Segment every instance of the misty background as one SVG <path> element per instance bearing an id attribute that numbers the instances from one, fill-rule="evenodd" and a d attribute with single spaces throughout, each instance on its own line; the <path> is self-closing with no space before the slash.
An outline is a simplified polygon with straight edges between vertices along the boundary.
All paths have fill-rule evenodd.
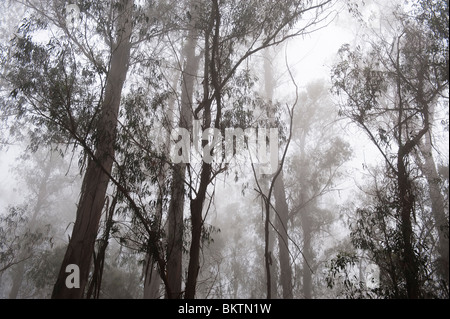
<path id="1" fill-rule="evenodd" d="M 402 1 L 351 0 L 275 1 L 196 0 L 114 1 L 1 0 L 0 5 L 0 124 L 0 298 L 236 298 L 336 299 L 341 298 L 449 298 L 448 249 L 449 223 L 448 206 L 449 166 L 448 49 L 448 0 Z M 193 131 L 193 120 L 201 120 L 202 129 L 214 128 L 223 133 L 226 128 L 277 128 L 279 132 L 279 165 L 275 174 L 259 174 L 259 164 L 243 153 L 230 163 L 212 162 L 171 163 L 169 147 L 177 142 L 169 134 L 174 127 Z M 80 288 L 67 288 L 67 264 L 79 265 Z"/>

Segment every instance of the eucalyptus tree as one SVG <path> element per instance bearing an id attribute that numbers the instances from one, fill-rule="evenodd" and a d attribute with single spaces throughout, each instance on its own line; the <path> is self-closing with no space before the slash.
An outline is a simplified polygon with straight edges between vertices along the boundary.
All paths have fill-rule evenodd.
<path id="1" fill-rule="evenodd" d="M 445 210 L 443 191 L 441 191 L 442 179 L 438 172 L 437 165 L 433 150 L 434 141 L 433 138 L 434 126 L 432 125 L 429 130 L 429 134 L 425 135 L 419 145 L 419 147 L 423 160 L 419 160 L 420 165 L 427 180 L 432 210 L 438 234 L 438 248 L 440 256 L 439 267 L 439 271 L 448 290 L 449 284 L 449 256 L 448 207 L 446 215 Z M 430 61 L 436 72 L 436 77 L 438 80 L 448 84 L 449 78 L 449 1 L 422 1 L 415 4 L 414 16 L 417 21 L 425 26 L 428 30 L 427 35 L 431 40 L 428 49 L 430 54 L 436 57 Z M 435 115 L 442 107 L 438 103 L 430 105 L 430 122 L 435 123 Z M 445 92 L 441 103 L 448 103 L 448 86 Z"/>
<path id="2" fill-rule="evenodd" d="M 32 230 L 26 227 L 29 219 L 28 214 L 30 214 L 26 205 L 18 205 L 16 206 L 8 206 L 6 215 L 4 212 L 0 218 L 0 237 L 1 241 L 0 250 L 0 279 L 5 272 L 12 268 L 22 264 L 31 258 L 32 258 L 32 249 L 33 245 L 39 244 L 49 239 L 44 237 L 44 232 L 38 231 L 35 229 Z"/>
<path id="3" fill-rule="evenodd" d="M 174 286 L 180 287 L 181 262 L 176 261 L 173 269 L 169 269 L 173 263 L 164 261 L 161 238 L 160 218 L 154 218 L 149 188 L 161 175 L 155 167 L 168 160 L 156 152 L 151 140 L 140 138 L 149 133 L 148 129 L 153 121 L 145 98 L 140 92 L 145 91 L 155 95 L 151 106 L 164 104 L 168 95 L 156 89 L 162 80 L 157 70 L 164 67 L 159 56 L 148 56 L 144 50 L 158 44 L 151 41 L 157 36 L 163 36 L 176 19 L 187 19 L 188 37 L 186 44 L 186 67 L 182 67 L 181 121 L 190 116 L 184 124 L 188 128 L 191 120 L 202 120 L 201 128 L 223 130 L 222 115 L 227 112 L 227 102 L 234 100 L 231 84 L 240 82 L 235 76 L 240 73 L 246 83 L 244 62 L 264 48 L 279 44 L 292 37 L 312 31 L 328 18 L 329 13 L 324 9 L 333 3 L 329 0 L 300 3 L 292 0 L 288 3 L 249 1 L 244 2 L 192 1 L 181 7 L 190 9 L 183 16 L 178 10 L 169 11 L 173 4 L 169 1 L 139 3 L 130 0 L 110 1 L 83 1 L 67 6 L 58 1 L 23 1 L 30 11 L 13 40 L 12 57 L 5 76 L 11 93 L 6 100 L 14 126 L 12 132 L 27 134 L 31 139 L 30 150 L 36 150 L 42 143 L 77 146 L 82 149 L 80 164 L 84 177 L 74 227 L 53 293 L 54 298 L 82 298 L 88 280 L 91 260 L 109 185 L 113 184 L 117 189 L 118 199 L 132 215 L 133 232 L 143 230 L 146 234 L 137 246 L 153 256 L 169 296 L 181 297 L 178 287 L 172 295 L 170 281 L 174 278 Z M 180 211 L 183 206 L 176 200 L 184 197 L 183 184 L 188 186 L 187 190 L 191 215 L 191 246 L 185 296 L 193 299 L 199 268 L 199 255 L 203 226 L 203 210 L 208 197 L 208 188 L 225 166 L 204 162 L 197 165 L 187 165 L 188 169 L 184 175 L 181 167 L 179 182 L 172 180 L 170 211 Z M 80 267 L 80 289 L 69 289 L 65 286 L 66 268 L 70 263 Z M 149 76 L 141 76 L 148 82 L 132 83 L 127 88 L 126 79 L 130 69 L 137 72 L 150 72 Z M 168 236 L 169 245 L 183 243 L 182 232 L 177 230 Z M 180 212 L 168 215 L 169 220 L 175 220 L 175 229 L 179 228 Z M 197 59 L 203 73 L 196 77 L 194 67 Z M 128 90 L 134 94 L 129 94 L 121 105 L 123 93 Z M 180 253 L 167 255 L 179 259 Z"/>
<path id="4" fill-rule="evenodd" d="M 168 285 L 166 294 L 168 298 L 180 298 L 182 293 L 181 287 L 182 283 L 182 263 L 184 216 L 185 194 L 185 180 L 187 165 L 185 162 L 175 163 L 172 169 L 173 171 L 170 192 L 170 204 L 168 210 L 168 231 L 166 259 L 167 265 Z M 178 63 L 181 71 L 181 86 L 180 107 L 178 121 L 178 127 L 190 131 L 193 129 L 194 88 L 199 68 L 200 56 L 196 51 L 198 45 L 200 29 L 199 27 L 202 1 L 191 0 L 186 2 L 186 10 L 187 36 L 181 54 L 181 58 Z"/>
<path id="5" fill-rule="evenodd" d="M 48 212 L 53 211 L 52 204 L 57 204 L 56 196 L 62 196 L 61 192 L 67 185 L 70 180 L 65 180 L 60 170 L 64 170 L 64 163 L 59 154 L 52 152 L 45 153 L 45 150 L 39 150 L 38 152 L 31 154 L 30 159 L 21 163 L 22 167 L 18 169 L 22 178 L 26 181 L 27 190 L 31 193 L 27 200 L 27 210 L 31 211 L 31 216 L 24 216 L 27 220 L 27 224 L 23 226 L 32 234 L 42 232 L 44 228 L 48 232 L 47 237 L 51 242 L 55 242 L 50 237 L 53 232 L 48 229 L 52 225 L 42 217 L 46 211 L 48 219 Z M 13 271 L 13 277 L 12 286 L 9 295 L 10 300 L 18 297 L 26 271 L 26 266 L 27 262 L 30 257 L 35 258 L 37 247 L 36 243 L 28 243 L 22 242 L 19 251 L 19 260 L 24 260 L 16 265 Z M 43 228 L 41 224 L 48 225 Z"/>
<path id="6" fill-rule="evenodd" d="M 88 279 L 90 264 L 109 181 L 115 184 L 137 214 L 141 217 L 140 210 L 129 193 L 128 187 L 112 176 L 118 128 L 118 120 L 122 94 L 128 70 L 135 60 L 140 44 L 147 41 L 160 31 L 161 20 L 147 14 L 150 8 L 125 1 L 83 1 L 76 5 L 66 6 L 60 1 L 23 2 L 30 10 L 30 15 L 26 17 L 14 40 L 13 60 L 7 77 L 11 87 L 10 106 L 14 110 L 16 129 L 26 128 L 31 139 L 30 148 L 35 151 L 40 144 L 51 142 L 81 146 L 84 158 L 80 160 L 85 173 L 78 206 L 77 216 L 69 243 L 53 293 L 54 298 L 81 298 Z M 65 284 L 66 268 L 70 264 L 76 264 L 80 270 L 80 289 L 68 289 Z M 36 37 L 40 31 L 41 37 Z"/>
<path id="7" fill-rule="evenodd" d="M 61 246 L 60 238 L 66 226 L 60 223 L 74 213 L 75 205 L 71 206 L 66 204 L 71 200 L 71 189 L 74 185 L 76 180 L 68 170 L 65 161 L 60 158 L 60 154 L 45 149 L 41 149 L 34 153 L 25 154 L 16 160 L 16 164 L 12 168 L 16 182 L 14 192 L 23 200 L 16 205 L 10 206 L 2 214 L 1 223 L 2 243 L 1 264 L 11 264 L 11 267 L 2 267 L 6 280 L 3 281 L 3 289 L 9 293 L 6 297 L 12 299 L 48 296 L 49 292 L 48 280 L 42 279 L 43 285 L 37 285 L 33 274 L 40 271 L 40 263 L 44 256 L 56 246 Z M 61 211 L 61 202 L 65 202 L 64 209 Z M 54 213 L 59 210 L 58 214 Z"/>
<path id="8" fill-rule="evenodd" d="M 339 189 L 336 185 L 342 176 L 342 166 L 352 157 L 352 151 L 348 142 L 338 135 L 342 134 L 337 126 L 338 114 L 337 109 L 333 103 L 326 84 L 321 80 L 307 84 L 305 92 L 300 95 L 300 106 L 297 110 L 294 119 L 293 145 L 297 151 L 288 161 L 287 168 L 289 178 L 286 179 L 288 197 L 291 201 L 291 208 L 288 217 L 292 234 L 297 232 L 293 230 L 300 228 L 302 247 L 302 291 L 303 297 L 308 299 L 312 298 L 313 292 L 312 285 L 313 273 L 317 268 L 316 258 L 318 254 L 314 253 L 314 245 L 321 233 L 327 229 L 336 217 L 332 213 L 332 208 L 320 203 Z"/>
<path id="9" fill-rule="evenodd" d="M 448 209 L 445 204 L 445 190 L 443 187 L 445 184 L 444 179 L 440 176 L 437 163 L 435 159 L 434 150 L 433 127 L 431 126 L 428 132 L 418 144 L 420 154 L 415 154 L 415 161 L 425 177 L 427 183 L 424 187 L 428 189 L 429 200 L 434 221 L 435 229 L 437 233 L 437 248 L 439 256 L 437 261 L 438 267 L 438 272 L 440 275 L 442 284 L 448 288 L 449 282 L 449 236 Z M 435 124 L 434 115 L 434 106 L 430 106 L 430 122 Z"/>
<path id="10" fill-rule="evenodd" d="M 349 118 L 363 130 L 377 148 L 384 159 L 388 174 L 395 184 L 392 202 L 397 219 L 397 226 L 401 235 L 399 252 L 402 263 L 402 279 L 405 283 L 407 298 L 418 298 L 423 296 L 422 286 L 424 273 L 420 270 L 420 261 L 422 256 L 418 255 L 417 227 L 418 193 L 417 176 L 414 163 L 414 154 L 425 135 L 430 134 L 430 128 L 433 124 L 431 114 L 433 107 L 448 88 L 448 79 L 442 75 L 442 69 L 435 67 L 443 57 L 433 53 L 434 42 L 429 35 L 430 30 L 421 23 L 398 13 L 391 36 L 378 32 L 365 50 L 360 46 L 353 49 L 348 45 L 343 46 L 338 53 L 340 61 L 333 69 L 333 84 L 335 91 L 345 102 L 341 104 L 341 114 Z"/>
<path id="11" fill-rule="evenodd" d="M 202 54 L 202 84 L 198 101 L 193 108 L 193 116 L 196 120 L 201 118 L 203 131 L 207 129 L 223 130 L 221 123 L 222 116 L 226 110 L 227 102 L 227 96 L 230 80 L 242 69 L 243 63 L 251 56 L 267 47 L 279 44 L 292 37 L 312 31 L 328 18 L 329 12 L 325 10 L 333 1 L 316 1 L 309 3 L 290 2 L 286 3 L 275 2 L 243 1 L 222 2 L 212 1 L 204 4 L 202 13 L 199 18 L 202 26 L 202 37 L 204 42 Z M 203 161 L 200 165 L 197 185 L 190 183 L 188 194 L 190 201 L 191 223 L 191 244 L 189 252 L 189 262 L 185 298 L 194 298 L 196 282 L 199 270 L 199 260 L 200 244 L 203 222 L 203 212 L 208 193 L 208 187 L 217 175 L 225 169 L 222 163 L 214 164 Z M 214 150 L 214 146 L 208 149 L 210 153 Z M 302 22 L 301 17 L 307 17 Z M 202 147 L 206 146 L 203 140 Z"/>

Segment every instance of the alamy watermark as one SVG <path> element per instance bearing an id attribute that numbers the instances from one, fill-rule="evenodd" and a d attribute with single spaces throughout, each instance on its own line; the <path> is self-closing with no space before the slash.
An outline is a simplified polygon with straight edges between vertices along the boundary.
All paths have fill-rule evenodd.
<path id="1" fill-rule="evenodd" d="M 78 265 L 74 264 L 68 264 L 66 267 L 65 272 L 70 274 L 66 277 L 65 284 L 68 289 L 76 288 L 80 288 L 80 271 Z"/>
<path id="2" fill-rule="evenodd" d="M 229 163 L 234 159 L 239 159 L 245 161 L 250 160 L 251 163 L 258 164 L 259 174 L 274 174 L 278 168 L 278 154 L 279 150 L 278 135 L 278 129 L 274 128 L 248 128 L 244 130 L 240 128 L 226 128 L 223 135 L 219 129 L 213 128 L 201 129 L 201 121 L 197 120 L 193 122 L 192 134 L 186 128 L 175 128 L 171 130 L 170 135 L 171 144 L 170 147 L 170 158 L 173 163 L 190 163 L 202 160 L 206 163 Z"/>

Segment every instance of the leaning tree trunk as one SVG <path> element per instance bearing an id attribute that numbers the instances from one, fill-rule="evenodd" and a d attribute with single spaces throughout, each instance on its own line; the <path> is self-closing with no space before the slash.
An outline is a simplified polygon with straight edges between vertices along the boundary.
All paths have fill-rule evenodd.
<path id="1" fill-rule="evenodd" d="M 107 80 L 104 100 L 102 104 L 96 130 L 98 135 L 94 157 L 89 161 L 83 182 L 75 222 L 71 236 L 51 298 L 82 298 L 88 279 L 94 247 L 107 189 L 114 159 L 114 148 L 117 132 L 117 121 L 122 91 L 128 69 L 130 56 L 130 39 L 132 31 L 132 16 L 133 0 L 122 0 L 123 4 L 120 8 L 117 23 L 117 37 L 111 51 L 111 65 Z M 68 288 L 65 283 L 67 275 L 66 267 L 72 263 L 79 267 L 79 277 L 80 283 L 79 288 Z"/>

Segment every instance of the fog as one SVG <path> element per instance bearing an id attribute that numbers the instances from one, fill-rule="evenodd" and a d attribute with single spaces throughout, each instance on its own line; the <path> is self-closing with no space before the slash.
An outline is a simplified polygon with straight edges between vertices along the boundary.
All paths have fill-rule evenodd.
<path id="1" fill-rule="evenodd" d="M 448 128 L 448 1 L 354 1 L 350 0 L 278 1 L 192 0 L 118 1 L 1 0 L 0 7 L 0 299 L 406 299 L 449 299 Z"/>

